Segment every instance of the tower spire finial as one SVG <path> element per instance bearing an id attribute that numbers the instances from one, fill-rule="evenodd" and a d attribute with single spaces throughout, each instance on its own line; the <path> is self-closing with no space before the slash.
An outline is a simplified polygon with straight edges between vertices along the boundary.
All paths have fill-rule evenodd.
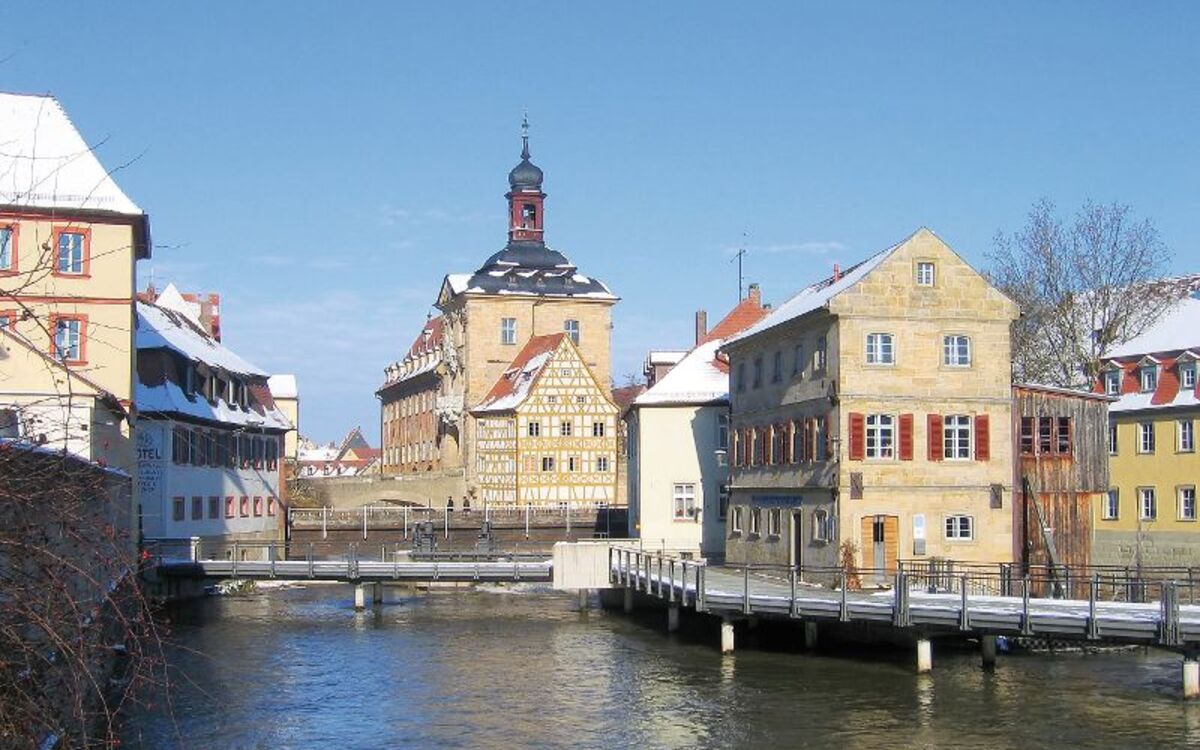
<path id="1" fill-rule="evenodd" d="M 522 159 L 530 159 L 529 146 L 529 133 L 528 112 L 526 108 L 523 115 L 522 126 L 522 136 L 523 146 L 521 155 Z"/>

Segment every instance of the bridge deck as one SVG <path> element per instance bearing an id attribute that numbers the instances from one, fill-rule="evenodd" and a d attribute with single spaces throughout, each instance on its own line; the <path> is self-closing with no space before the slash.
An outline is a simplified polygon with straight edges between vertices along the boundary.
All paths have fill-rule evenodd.
<path id="1" fill-rule="evenodd" d="M 256 561 L 163 559 L 158 568 L 161 575 L 197 578 L 229 578 L 366 582 L 404 581 L 411 582 L 495 582 L 506 581 L 547 582 L 551 580 L 551 565 L 548 560 L 482 561 L 419 561 L 391 562 L 343 560 L 296 560 Z"/>

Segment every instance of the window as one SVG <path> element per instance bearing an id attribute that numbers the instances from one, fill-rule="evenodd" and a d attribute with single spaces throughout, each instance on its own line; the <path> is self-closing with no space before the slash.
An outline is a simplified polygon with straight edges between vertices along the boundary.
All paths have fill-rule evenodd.
<path id="1" fill-rule="evenodd" d="M 267 515 L 271 517 L 275 517 L 277 510 L 277 505 L 275 497 L 267 497 Z"/>
<path id="2" fill-rule="evenodd" d="M 973 539 L 973 520 L 971 516 L 965 515 L 952 515 L 945 518 L 945 538 L 949 540 L 969 540 Z"/>
<path id="3" fill-rule="evenodd" d="M 279 445 L 277 439 L 273 438 L 266 438 L 267 460 L 267 470 L 272 471 L 277 470 L 278 464 Z"/>
<path id="4" fill-rule="evenodd" d="M 882 459 L 892 458 L 894 454 L 894 419 L 892 415 L 873 414 L 866 417 L 866 458 Z"/>
<path id="5" fill-rule="evenodd" d="M 731 508 L 730 519 L 730 524 L 731 532 L 741 534 L 743 526 L 742 520 L 743 508 L 740 506 L 735 506 Z"/>
<path id="6" fill-rule="evenodd" d="M 572 436 L 572 422 L 563 420 L 560 424 L 559 430 L 560 432 L 560 436 L 567 437 Z"/>
<path id="7" fill-rule="evenodd" d="M 253 515 L 256 517 L 261 517 L 263 513 L 263 500 L 261 496 L 255 496 L 253 499 Z"/>
<path id="8" fill-rule="evenodd" d="M 225 498 L 225 518 L 233 518 L 235 515 L 235 499 L 232 495 Z"/>
<path id="9" fill-rule="evenodd" d="M 1059 416 L 1056 421 L 1055 444 L 1056 452 L 1061 455 L 1066 455 L 1072 453 L 1071 432 L 1071 417 Z"/>
<path id="10" fill-rule="evenodd" d="M 1156 389 L 1157 383 L 1157 366 L 1151 365 L 1140 368 L 1140 388 L 1142 392 L 1152 392 Z"/>
<path id="11" fill-rule="evenodd" d="M 814 354 L 813 367 L 815 371 L 824 371 L 827 363 L 827 341 L 825 335 L 818 338 Z"/>
<path id="12" fill-rule="evenodd" d="M 866 364 L 894 364 L 895 360 L 894 356 L 893 335 L 886 333 L 871 333 L 867 335 L 866 352 Z"/>
<path id="13" fill-rule="evenodd" d="M 1117 455 L 1118 451 L 1118 429 L 1115 421 L 1110 421 L 1108 433 L 1109 451 L 1109 455 Z"/>
<path id="14" fill-rule="evenodd" d="M 804 349 L 803 344 L 796 344 L 793 353 L 793 364 L 792 373 L 793 377 L 801 376 L 803 372 L 805 363 L 804 360 Z"/>
<path id="15" fill-rule="evenodd" d="M 720 450 L 728 450 L 729 446 L 729 439 L 730 431 L 728 414 L 721 414 L 718 416 L 717 433 L 717 448 Z"/>
<path id="16" fill-rule="evenodd" d="M 555 461 L 553 456 L 543 456 L 541 459 L 541 471 L 546 472 L 550 472 L 554 471 Z"/>
<path id="17" fill-rule="evenodd" d="M 772 377 L 772 383 L 778 383 L 782 380 L 783 364 L 783 355 L 782 351 L 776 351 L 773 356 Z"/>
<path id="18" fill-rule="evenodd" d="M 244 518 L 249 517 L 249 511 L 250 505 L 248 496 L 241 496 L 239 504 L 239 515 Z"/>
<path id="19" fill-rule="evenodd" d="M 1196 372 L 1195 365 L 1180 366 L 1180 372 L 1182 387 L 1186 389 L 1195 389 L 1196 385 Z"/>
<path id="20" fill-rule="evenodd" d="M 763 360 L 761 356 L 753 358 L 753 378 L 752 387 L 756 389 L 761 387 L 763 374 Z"/>
<path id="21" fill-rule="evenodd" d="M 722 485 L 719 490 L 718 503 L 718 511 L 719 517 L 722 521 L 726 519 L 729 509 L 729 489 L 728 485 Z"/>
<path id="22" fill-rule="evenodd" d="M 605 472 L 609 471 L 609 460 L 608 456 L 599 456 L 596 460 L 596 470 L 599 472 Z"/>
<path id="23" fill-rule="evenodd" d="M 1038 417 L 1038 452 L 1044 454 L 1050 453 L 1053 445 L 1053 418 L 1048 416 Z"/>
<path id="24" fill-rule="evenodd" d="M 737 383 L 736 387 L 738 392 L 745 392 L 745 386 L 746 375 L 745 370 L 745 362 L 739 362 L 738 364 L 736 377 Z"/>
<path id="25" fill-rule="evenodd" d="M 517 337 L 517 322 L 515 318 L 502 318 L 501 323 L 501 343 L 505 345 L 515 345 Z"/>
<path id="26" fill-rule="evenodd" d="M 175 522 L 184 521 L 186 512 L 185 503 L 185 498 L 181 497 L 174 497 L 172 501 L 172 517 Z"/>
<path id="27" fill-rule="evenodd" d="M 963 459 L 971 459 L 971 417 L 967 415 L 951 415 L 944 418 L 943 438 L 944 448 L 944 459 L 948 460 Z"/>
<path id="28" fill-rule="evenodd" d="M 1139 504 L 1139 520 L 1155 520 L 1157 515 L 1157 506 L 1156 502 L 1155 489 L 1151 487 L 1138 488 Z"/>
<path id="29" fill-rule="evenodd" d="M 916 285 L 928 287 L 934 286 L 935 280 L 935 264 L 932 262 L 923 262 L 916 263 Z"/>
<path id="30" fill-rule="evenodd" d="M 1118 371 L 1110 371 L 1105 374 L 1105 390 L 1108 395 L 1119 395 L 1121 373 Z"/>
<path id="31" fill-rule="evenodd" d="M 56 240 L 57 256 L 55 268 L 55 272 L 60 275 L 84 275 L 87 271 L 87 232 L 58 230 Z"/>
<path id="32" fill-rule="evenodd" d="M 541 432 L 541 423 L 536 421 L 530 421 L 527 425 L 527 435 L 530 437 L 539 437 Z"/>
<path id="33" fill-rule="evenodd" d="M 572 456 L 568 458 L 568 471 L 574 472 L 579 470 L 579 458 Z"/>
<path id="34" fill-rule="evenodd" d="M 578 395 L 576 398 L 576 403 L 579 404 L 585 404 L 587 400 L 587 397 L 583 395 Z"/>
<path id="35" fill-rule="evenodd" d="M 695 484 L 687 483 L 678 483 L 673 485 L 673 516 L 675 520 L 695 520 L 697 516 Z"/>
<path id="36" fill-rule="evenodd" d="M 948 335 L 943 337 L 943 365 L 954 367 L 967 367 L 971 365 L 970 337 L 963 335 Z"/>
<path id="37" fill-rule="evenodd" d="M 764 465 L 764 437 L 762 428 L 750 428 L 749 432 L 750 440 L 750 459 L 751 465 L 756 466 Z"/>
<path id="38" fill-rule="evenodd" d="M 1155 450 L 1155 441 L 1154 426 L 1153 422 L 1141 422 L 1137 424 L 1139 437 L 1138 442 L 1138 453 L 1145 454 L 1153 454 Z"/>
<path id="39" fill-rule="evenodd" d="M 569 319 L 564 321 L 564 331 L 573 342 L 578 345 L 580 341 L 580 326 L 578 320 Z"/>
<path id="40" fill-rule="evenodd" d="M 831 538 L 831 532 L 828 512 L 824 509 L 815 509 L 812 515 L 812 541 L 822 543 L 828 542 Z"/>
<path id="41" fill-rule="evenodd" d="M 761 532 L 761 509 L 756 507 L 752 507 L 750 513 L 750 534 L 755 535 L 759 535 Z"/>
<path id="42" fill-rule="evenodd" d="M 768 510 L 767 519 L 767 532 L 768 536 L 780 537 L 782 521 L 782 509 L 776 508 Z"/>
<path id="43" fill-rule="evenodd" d="M 536 205 L 531 203 L 523 203 L 521 211 L 521 224 L 522 228 L 530 229 L 536 227 Z"/>
<path id="44" fill-rule="evenodd" d="M 208 499 L 208 519 L 216 519 L 220 517 L 220 496 L 210 496 Z"/>
<path id="45" fill-rule="evenodd" d="M 192 497 L 191 502 L 191 520 L 203 520 L 203 497 Z"/>
<path id="46" fill-rule="evenodd" d="M 21 437 L 21 425 L 17 410 L 12 408 L 0 408 L 0 438 L 17 439 Z"/>
<path id="47" fill-rule="evenodd" d="M 1103 501 L 1102 516 L 1102 520 L 1115 520 L 1119 518 L 1119 490 L 1115 488 L 1111 488 L 1106 494 Z"/>
<path id="48" fill-rule="evenodd" d="M 593 422 L 593 437 L 604 437 L 606 433 L 606 426 L 604 422 Z"/>
<path id="49" fill-rule="evenodd" d="M 14 227 L 10 225 L 8 226 L 0 226 L 0 272 L 10 272 L 15 270 L 16 266 L 15 239 L 15 234 Z"/>
<path id="50" fill-rule="evenodd" d="M 53 353 L 56 358 L 66 363 L 79 363 L 84 361 L 84 339 L 85 331 L 83 319 L 76 317 L 54 317 L 53 322 L 54 332 Z"/>
<path id="51" fill-rule="evenodd" d="M 1178 442 L 1178 452 L 1194 452 L 1194 425 L 1192 419 L 1182 419 L 1177 422 Z"/>
<path id="52" fill-rule="evenodd" d="M 190 433 L 186 428 L 175 426 L 172 432 L 172 461 L 176 464 L 186 464 L 190 462 L 190 450 L 189 446 L 190 438 Z"/>
<path id="53" fill-rule="evenodd" d="M 1034 427 L 1035 421 L 1033 417 L 1021 417 L 1020 424 L 1020 453 L 1024 455 L 1033 455 L 1035 451 Z"/>
<path id="54" fill-rule="evenodd" d="M 787 428 L 783 425 L 778 425 L 771 428 L 771 465 L 783 465 L 786 461 L 787 435 Z"/>
<path id="55" fill-rule="evenodd" d="M 1179 506 L 1178 511 L 1180 520 L 1189 521 L 1195 521 L 1197 517 L 1196 510 L 1196 493 L 1194 485 L 1193 486 L 1180 487 L 1178 491 Z"/>

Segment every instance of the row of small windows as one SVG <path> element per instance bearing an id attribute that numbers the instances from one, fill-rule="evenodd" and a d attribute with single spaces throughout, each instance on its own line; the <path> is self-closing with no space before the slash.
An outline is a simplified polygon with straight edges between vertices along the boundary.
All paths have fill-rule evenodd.
<path id="1" fill-rule="evenodd" d="M 730 533 L 737 536 L 747 530 L 745 526 L 745 516 L 748 515 L 749 523 L 748 532 L 751 538 L 762 535 L 763 510 L 766 510 L 766 537 L 777 537 L 781 536 L 783 508 L 767 508 L 735 506 L 730 509 Z M 811 541 L 818 543 L 826 543 L 835 538 L 834 520 L 825 508 L 812 510 L 811 519 Z"/>
<path id="2" fill-rule="evenodd" d="M 278 469 L 279 447 L 277 439 L 272 436 L 251 435 L 226 431 L 175 426 L 172 435 L 172 462 L 178 465 L 206 466 L 216 468 L 274 470 Z"/>
<path id="3" fill-rule="evenodd" d="M 1153 363 L 1138 367 L 1138 390 L 1143 393 L 1153 393 L 1157 388 L 1162 365 Z M 1196 388 L 1196 364 L 1178 364 L 1176 366 L 1181 388 L 1191 390 Z M 1109 395 L 1121 395 L 1121 383 L 1124 373 L 1119 370 L 1110 370 L 1104 374 L 1104 380 L 1105 392 Z"/>
<path id="4" fill-rule="evenodd" d="M 1065 416 L 1043 416 L 1039 417 L 1020 417 L 1019 446 L 1021 455 L 1062 456 L 1070 456 L 1072 452 L 1072 418 Z"/>
<path id="5" fill-rule="evenodd" d="M 54 248 L 53 271 L 54 275 L 77 276 L 87 275 L 90 261 L 90 230 L 82 229 L 61 228 L 54 229 L 49 247 Z M 18 227 L 14 224 L 0 225 L 0 273 L 18 273 Z"/>
<path id="6" fill-rule="evenodd" d="M 384 407 L 386 419 L 393 419 L 427 413 L 434 409 L 436 402 L 436 393 L 433 389 L 407 396 L 388 403 Z"/>
<path id="7" fill-rule="evenodd" d="M 1197 521 L 1196 487 L 1188 485 L 1176 487 L 1176 519 L 1182 521 Z M 1143 521 L 1152 521 L 1158 519 L 1158 501 L 1155 487 L 1140 487 L 1136 488 L 1137 518 Z M 1104 499 L 1102 514 L 1102 520 L 1118 520 L 1121 516 L 1121 502 L 1120 491 L 1115 488 L 1109 490 Z"/>
<path id="8" fill-rule="evenodd" d="M 571 472 L 587 471 L 586 462 L 583 458 L 576 456 L 571 456 L 561 465 L 563 470 Z M 540 461 L 540 472 L 554 472 L 560 470 L 555 456 L 541 456 Z M 595 457 L 595 472 L 606 472 L 610 470 L 610 458 L 604 455 Z M 525 462 L 525 471 L 534 471 L 537 464 L 533 457 L 526 457 Z"/>
<path id="9" fill-rule="evenodd" d="M 1136 422 L 1136 438 L 1135 453 L 1143 455 L 1150 455 L 1156 453 L 1156 433 L 1155 422 L 1151 421 Z M 1191 453 L 1195 451 L 1194 422 L 1190 419 L 1175 420 L 1175 447 L 1177 453 Z M 1109 455 L 1118 455 L 1118 429 L 1116 421 L 1109 423 L 1108 443 L 1109 442 Z"/>
<path id="10" fill-rule="evenodd" d="M 828 456 L 828 417 L 803 418 L 801 419 L 767 426 L 739 428 L 733 431 L 733 464 L 737 467 L 809 463 L 826 460 Z"/>
<path id="11" fill-rule="evenodd" d="M 241 496 L 240 501 L 233 496 L 226 496 L 224 504 L 224 519 L 255 517 L 262 517 L 265 513 L 269 518 L 277 515 L 277 502 L 275 497 L 269 496 L 265 498 L 258 496 Z M 172 519 L 177 522 L 187 520 L 187 497 L 174 497 L 172 501 Z M 198 496 L 191 497 L 190 520 L 194 521 L 205 520 L 205 498 Z M 210 495 L 207 499 L 207 520 L 216 520 L 221 518 L 221 497 Z"/>
<path id="12" fill-rule="evenodd" d="M 506 317 L 501 319 L 500 334 L 500 340 L 502 345 L 516 345 L 518 338 L 518 326 L 516 318 L 510 318 Z M 580 342 L 580 322 L 575 319 L 565 319 L 563 326 L 563 330 L 577 346 Z"/>
<path id="13" fill-rule="evenodd" d="M 527 436 L 532 437 L 551 436 L 551 432 L 550 428 L 543 429 L 543 423 L 540 421 L 530 420 L 527 424 Z M 566 437 L 574 436 L 574 426 L 572 421 L 564 420 L 559 423 L 559 436 Z M 593 422 L 591 426 L 591 433 L 593 437 L 602 437 L 606 436 L 606 422 Z"/>
<path id="14" fill-rule="evenodd" d="M 791 377 L 795 379 L 803 378 L 803 374 L 810 363 L 807 357 L 805 344 L 801 342 L 793 346 Z M 827 340 L 825 336 L 819 336 L 811 356 L 811 365 L 813 374 L 823 372 L 826 367 Z M 784 376 L 784 352 L 779 350 L 773 353 L 772 364 L 771 383 L 780 383 Z M 751 387 L 757 389 L 763 386 L 763 369 L 764 361 L 762 356 L 756 356 L 753 361 L 753 372 Z M 747 389 L 746 362 L 738 362 L 736 377 L 736 390 L 743 393 Z"/>
<path id="15" fill-rule="evenodd" d="M 249 411 L 250 405 L 250 397 L 248 385 L 237 377 L 226 377 L 200 368 L 196 363 L 184 360 L 178 360 L 181 375 L 180 379 L 184 393 L 192 401 L 199 395 L 214 406 L 221 399 L 231 408 Z"/>

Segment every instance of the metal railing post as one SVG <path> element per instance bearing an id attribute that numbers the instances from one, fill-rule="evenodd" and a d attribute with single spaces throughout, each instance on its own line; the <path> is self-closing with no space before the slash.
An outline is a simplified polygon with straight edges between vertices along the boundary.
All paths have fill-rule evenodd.
<path id="1" fill-rule="evenodd" d="M 1089 589 L 1089 612 L 1086 637 L 1090 640 L 1097 640 L 1099 637 L 1097 617 L 1097 603 L 1099 584 L 1099 573 L 1094 573 L 1090 582 Z"/>
<path id="2" fill-rule="evenodd" d="M 897 627 L 906 627 L 910 625 L 909 604 L 907 581 L 905 573 L 897 573 L 893 585 L 894 589 L 893 604 L 893 624 Z"/>
<path id="3" fill-rule="evenodd" d="M 706 600 L 706 570 L 707 566 L 703 564 L 697 564 L 697 611 L 703 612 L 707 611 Z"/>
<path id="4" fill-rule="evenodd" d="M 402 533 L 402 537 L 405 541 L 408 539 L 409 529 L 409 510 L 406 505 L 403 509 L 403 522 L 404 528 Z"/>
<path id="5" fill-rule="evenodd" d="M 789 615 L 793 618 L 797 618 L 797 605 L 796 601 L 797 585 L 797 572 L 795 567 L 791 567 L 789 571 L 790 605 Z"/>
<path id="6" fill-rule="evenodd" d="M 663 573 L 664 561 L 662 555 L 657 557 L 658 564 L 656 588 L 658 597 L 662 599 Z"/>
<path id="7" fill-rule="evenodd" d="M 1164 645 L 1177 645 L 1181 643 L 1179 623 L 1179 603 L 1177 586 L 1174 582 L 1162 581 L 1160 592 L 1160 619 L 1159 642 Z"/>
<path id="8" fill-rule="evenodd" d="M 960 630 L 965 631 L 970 630 L 970 622 L 968 592 L 968 580 L 966 574 L 962 574 L 960 581 L 961 593 Z"/>
<path id="9" fill-rule="evenodd" d="M 747 563 L 743 569 L 744 573 L 743 578 L 743 614 L 751 614 L 750 594 L 749 565 Z"/>
<path id="10" fill-rule="evenodd" d="M 322 540 L 327 540 L 328 513 L 328 506 L 322 506 Z"/>
<path id="11" fill-rule="evenodd" d="M 674 559 L 669 560 L 669 580 L 668 601 L 674 604 L 675 598 L 675 570 Z"/>
<path id="12" fill-rule="evenodd" d="M 1022 604 L 1022 614 L 1021 631 L 1023 635 L 1032 635 L 1033 631 L 1029 610 L 1030 590 L 1030 579 L 1029 575 L 1025 575 L 1023 579 Z"/>
<path id="13" fill-rule="evenodd" d="M 847 584 L 848 578 L 846 572 L 842 571 L 840 574 L 840 597 L 839 620 L 842 622 L 849 622 L 849 617 L 847 595 Z"/>

